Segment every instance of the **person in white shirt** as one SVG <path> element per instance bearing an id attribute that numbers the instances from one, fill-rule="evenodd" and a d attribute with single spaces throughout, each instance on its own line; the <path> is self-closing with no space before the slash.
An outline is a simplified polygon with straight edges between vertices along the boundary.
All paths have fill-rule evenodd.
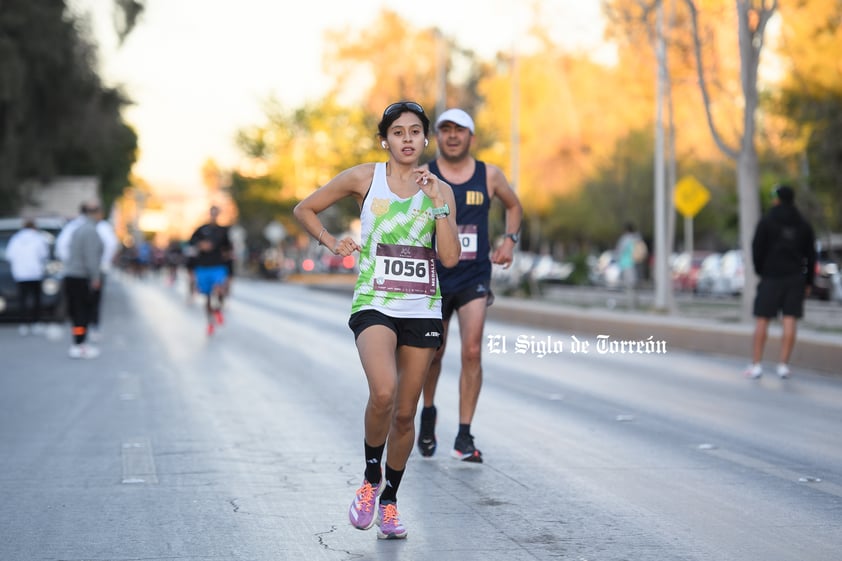
<path id="1" fill-rule="evenodd" d="M 105 286 L 107 274 L 111 271 L 115 256 L 119 247 L 119 241 L 110 222 L 104 218 L 102 211 L 100 210 L 96 226 L 97 232 L 103 243 L 103 252 L 101 262 L 101 279 L 99 287 L 91 291 L 91 308 L 89 314 L 89 335 L 92 341 L 97 341 L 101 339 L 100 316 L 102 293 Z"/>
<path id="2" fill-rule="evenodd" d="M 39 330 L 40 321 L 42 282 L 45 274 L 46 262 L 49 256 L 49 245 L 43 234 L 37 230 L 33 220 L 27 219 L 24 223 L 23 228 L 11 237 L 6 248 L 6 259 L 10 262 L 12 275 L 18 286 L 18 296 L 23 322 L 18 329 L 22 336 Z"/>

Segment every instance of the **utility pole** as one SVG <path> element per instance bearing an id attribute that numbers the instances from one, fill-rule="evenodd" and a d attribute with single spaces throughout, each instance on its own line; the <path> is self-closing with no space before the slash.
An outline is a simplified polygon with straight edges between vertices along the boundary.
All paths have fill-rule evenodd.
<path id="1" fill-rule="evenodd" d="M 663 114 L 663 104 L 666 79 L 666 50 L 664 34 L 664 13 L 663 2 L 659 2 L 657 8 L 656 50 L 657 62 L 656 111 L 654 186 L 655 190 L 655 222 L 654 248 L 655 268 L 654 281 L 655 293 L 654 306 L 656 310 L 663 311 L 668 310 L 667 292 L 669 280 L 667 267 L 670 249 L 667 244 L 666 233 L 666 217 L 665 148 Z"/>

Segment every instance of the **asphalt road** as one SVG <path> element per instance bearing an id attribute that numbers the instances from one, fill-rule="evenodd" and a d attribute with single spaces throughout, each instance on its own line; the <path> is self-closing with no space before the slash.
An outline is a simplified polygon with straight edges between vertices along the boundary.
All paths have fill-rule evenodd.
<path id="1" fill-rule="evenodd" d="M 362 415 L 367 390 L 347 322 L 349 296 L 287 284 L 236 280 L 225 325 L 211 341 L 204 333 L 201 305 L 155 279 L 115 278 L 106 289 L 103 353 L 99 360 L 75 361 L 65 357 L 70 335 L 61 329 L 51 339 L 19 336 L 14 324 L 0 325 L 0 485 L 4 506 L 0 515 L 0 559 L 5 561 L 252 560 L 405 560 L 746 561 L 838 561 L 842 545 L 842 451 L 838 441 L 842 412 L 842 379 L 804 370 L 787 382 L 770 377 L 751 382 L 736 375 L 745 360 L 667 349 L 667 353 L 627 354 L 600 352 L 597 341 L 494 320 L 486 328 L 485 383 L 473 431 L 487 461 L 482 465 L 461 464 L 446 455 L 457 425 L 457 353 L 448 353 L 438 399 L 440 453 L 428 461 L 413 453 L 399 495 L 399 507 L 410 534 L 406 541 L 381 541 L 348 525 L 346 511 L 362 473 Z"/>

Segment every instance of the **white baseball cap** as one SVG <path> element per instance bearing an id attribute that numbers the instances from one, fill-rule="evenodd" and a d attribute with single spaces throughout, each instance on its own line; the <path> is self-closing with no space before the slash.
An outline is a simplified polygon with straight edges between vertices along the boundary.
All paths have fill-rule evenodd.
<path id="1" fill-rule="evenodd" d="M 473 135 L 475 132 L 474 122 L 469 114 L 460 109 L 453 108 L 445 111 L 440 115 L 436 121 L 435 127 L 437 130 L 442 123 L 448 121 L 465 128 L 469 129 Z"/>

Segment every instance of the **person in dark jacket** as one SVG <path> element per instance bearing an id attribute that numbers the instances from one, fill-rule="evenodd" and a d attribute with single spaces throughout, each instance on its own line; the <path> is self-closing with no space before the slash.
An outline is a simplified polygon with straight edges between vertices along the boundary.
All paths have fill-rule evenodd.
<path id="1" fill-rule="evenodd" d="M 773 206 L 757 225 L 752 243 L 752 258 L 754 268 L 759 278 L 753 311 L 756 321 L 753 342 L 752 362 L 745 371 L 746 377 L 759 378 L 763 372 L 761 360 L 766 341 L 769 322 L 781 314 L 783 328 L 777 373 L 783 379 L 790 375 L 789 361 L 795 343 L 797 320 L 803 316 L 805 298 L 809 293 L 814 280 L 816 258 L 815 247 L 815 235 L 813 229 L 794 204 L 795 195 L 793 189 L 785 184 L 775 187 Z"/>
<path id="2" fill-rule="evenodd" d="M 206 297 L 207 333 L 211 336 L 214 332 L 216 324 L 222 325 L 224 321 L 222 311 L 228 278 L 229 270 L 228 264 L 232 254 L 232 244 L 230 240 L 228 228 L 221 226 L 218 222 L 220 210 L 217 206 L 212 206 L 210 210 L 210 221 L 196 229 L 190 240 L 190 244 L 195 253 L 194 270 L 196 286 L 199 292 Z"/>

